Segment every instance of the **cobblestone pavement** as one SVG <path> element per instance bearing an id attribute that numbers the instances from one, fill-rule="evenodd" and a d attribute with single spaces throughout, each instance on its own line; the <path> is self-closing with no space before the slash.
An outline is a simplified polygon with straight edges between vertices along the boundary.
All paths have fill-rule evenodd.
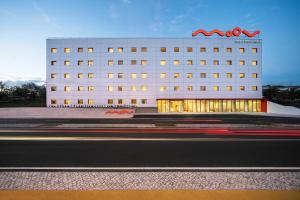
<path id="1" fill-rule="evenodd" d="M 0 172 L 0 190 L 91 190 L 126 189 L 219 189 L 260 189 L 285 190 L 300 189 L 300 172 Z"/>

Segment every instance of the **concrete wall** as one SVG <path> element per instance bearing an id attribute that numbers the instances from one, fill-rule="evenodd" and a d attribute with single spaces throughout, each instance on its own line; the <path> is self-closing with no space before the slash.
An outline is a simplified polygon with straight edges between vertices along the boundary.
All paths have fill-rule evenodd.
<path id="1" fill-rule="evenodd" d="M 293 115 L 299 115 L 300 117 L 300 109 L 295 107 L 290 106 L 286 106 L 278 104 L 268 101 L 267 104 L 267 112 L 270 113 L 278 114 Z"/>

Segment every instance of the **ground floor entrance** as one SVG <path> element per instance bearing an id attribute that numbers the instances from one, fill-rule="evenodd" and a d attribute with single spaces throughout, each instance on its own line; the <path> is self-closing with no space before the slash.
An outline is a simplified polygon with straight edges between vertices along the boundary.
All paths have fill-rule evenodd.
<path id="1" fill-rule="evenodd" d="M 179 100 L 171 99 L 161 99 L 157 101 L 158 112 L 262 112 L 262 99 L 235 99 L 231 100 L 225 99 L 177 99 Z"/>

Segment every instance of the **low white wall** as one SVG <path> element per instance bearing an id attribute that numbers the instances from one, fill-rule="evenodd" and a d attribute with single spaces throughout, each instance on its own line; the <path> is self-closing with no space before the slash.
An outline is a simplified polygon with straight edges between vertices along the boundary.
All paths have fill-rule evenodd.
<path id="1" fill-rule="evenodd" d="M 295 107 L 290 106 L 286 106 L 275 103 L 268 101 L 267 104 L 267 112 L 270 113 L 278 114 L 293 115 L 299 115 L 300 117 L 300 109 Z"/>

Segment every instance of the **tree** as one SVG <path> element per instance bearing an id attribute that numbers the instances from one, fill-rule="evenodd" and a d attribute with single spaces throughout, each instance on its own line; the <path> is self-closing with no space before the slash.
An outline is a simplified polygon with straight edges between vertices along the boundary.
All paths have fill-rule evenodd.
<path id="1" fill-rule="evenodd" d="M 0 92 L 4 91 L 5 87 L 5 83 L 2 81 L 0 81 Z"/>

